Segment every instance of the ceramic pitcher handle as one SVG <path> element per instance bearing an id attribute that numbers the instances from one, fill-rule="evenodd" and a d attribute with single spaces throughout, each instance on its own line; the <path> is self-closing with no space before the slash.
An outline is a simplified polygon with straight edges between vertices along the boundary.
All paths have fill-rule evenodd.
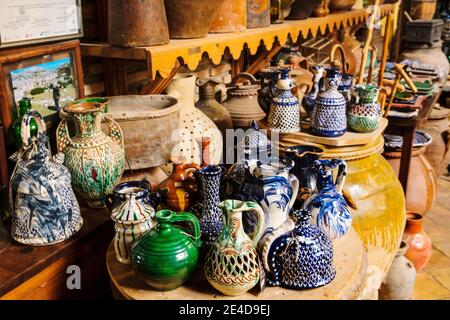
<path id="1" fill-rule="evenodd" d="M 256 230 L 253 236 L 252 240 L 256 247 L 265 230 L 266 223 L 265 222 L 265 214 L 262 208 L 257 203 L 248 201 L 250 202 L 244 202 L 244 207 L 247 207 L 249 212 L 256 214 L 258 221 L 256 228 Z"/>
<path id="2" fill-rule="evenodd" d="M 259 82 L 255 77 L 254 75 L 246 72 L 242 72 L 233 77 L 231 84 L 235 85 L 239 79 L 244 78 L 250 81 L 250 84 L 259 84 Z"/>
<path id="3" fill-rule="evenodd" d="M 103 120 L 104 118 L 105 122 L 109 129 L 109 135 L 113 141 L 114 141 L 119 144 L 123 149 L 124 147 L 124 143 L 123 134 L 122 130 L 116 121 L 112 119 L 111 115 L 104 114 Z"/>
<path id="4" fill-rule="evenodd" d="M 298 193 L 300 184 L 299 180 L 295 175 L 291 174 L 289 176 L 289 181 L 291 185 L 293 190 L 292 197 L 288 205 L 288 210 L 291 210 L 297 198 Z"/>
<path id="5" fill-rule="evenodd" d="M 25 115 L 22 120 L 21 125 L 21 137 L 24 148 L 25 147 L 29 146 L 31 144 L 32 140 L 30 128 L 31 119 L 32 120 L 34 119 L 37 125 L 38 129 L 38 134 L 41 134 L 46 132 L 46 126 L 44 121 L 42 117 L 38 112 L 34 110 L 29 110 Z"/>
<path id="6" fill-rule="evenodd" d="M 194 240 L 198 247 L 202 246 L 201 245 L 201 239 L 200 241 L 201 233 L 200 224 L 198 219 L 194 214 L 187 212 L 178 212 L 180 213 L 175 213 L 171 216 L 170 221 L 171 222 L 191 222 L 193 226 L 193 235 Z"/>
<path id="7" fill-rule="evenodd" d="M 338 171 L 335 183 L 336 191 L 341 194 L 342 194 L 343 185 L 344 185 L 347 172 L 347 165 L 345 160 L 338 159 Z"/>
<path id="8" fill-rule="evenodd" d="M 72 144 L 72 140 L 71 140 L 67 126 L 68 118 L 63 118 L 65 119 L 62 119 L 56 131 L 56 136 L 57 148 L 58 152 L 64 152 L 67 147 Z"/>

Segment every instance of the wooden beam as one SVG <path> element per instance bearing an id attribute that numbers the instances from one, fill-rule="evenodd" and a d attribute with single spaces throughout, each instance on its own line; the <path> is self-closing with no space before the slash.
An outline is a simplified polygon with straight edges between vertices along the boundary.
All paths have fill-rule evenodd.
<path id="1" fill-rule="evenodd" d="M 268 51 L 266 51 L 258 56 L 258 57 L 249 67 L 245 72 L 248 73 L 252 74 L 256 74 L 259 70 L 267 65 L 270 60 L 271 59 L 276 55 L 277 55 L 282 48 L 282 46 L 278 43 L 274 44 L 272 48 Z"/>
<path id="2" fill-rule="evenodd" d="M 159 73 L 158 72 L 157 78 L 148 85 L 143 87 L 140 92 L 140 94 L 159 94 L 163 93 L 173 78 L 179 71 L 182 65 L 180 63 L 178 59 L 177 59 L 174 67 L 168 77 L 164 78 L 159 75 Z"/>
<path id="3" fill-rule="evenodd" d="M 378 77 L 378 82 L 379 86 L 383 86 L 383 81 L 385 70 L 387 59 L 391 37 L 393 20 L 393 15 L 394 14 L 390 13 L 387 16 L 386 21 L 386 25 L 384 38 L 382 56 L 380 65 L 380 69 Z"/>

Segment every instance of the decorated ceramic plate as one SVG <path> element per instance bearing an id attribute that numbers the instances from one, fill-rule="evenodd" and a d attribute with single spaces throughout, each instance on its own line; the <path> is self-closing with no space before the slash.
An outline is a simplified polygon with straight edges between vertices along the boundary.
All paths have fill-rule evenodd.
<path id="1" fill-rule="evenodd" d="M 403 137 L 399 135 L 384 134 L 385 143 L 385 147 L 387 148 L 394 149 L 401 149 L 403 144 Z M 432 141 L 432 137 L 427 133 L 423 131 L 417 130 L 415 134 L 414 140 L 413 143 L 413 147 L 419 147 L 429 145 Z"/>

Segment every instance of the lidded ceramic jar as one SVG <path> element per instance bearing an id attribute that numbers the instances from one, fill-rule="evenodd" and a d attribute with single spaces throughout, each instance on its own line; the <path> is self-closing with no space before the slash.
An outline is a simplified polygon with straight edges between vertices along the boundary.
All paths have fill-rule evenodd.
<path id="1" fill-rule="evenodd" d="M 176 213 L 168 210 L 163 210 L 156 213 L 157 226 L 149 231 L 136 241 L 132 247 L 131 257 L 133 266 L 136 273 L 143 281 L 156 290 L 161 291 L 167 291 L 175 289 L 183 284 L 189 277 L 195 268 L 197 264 L 199 253 L 199 248 L 201 244 L 200 237 L 200 226 L 198 220 L 193 214 L 185 212 Z M 190 222 L 193 227 L 193 233 L 174 224 L 177 222 Z"/>
<path id="2" fill-rule="evenodd" d="M 132 181 L 121 183 L 114 187 L 112 195 L 108 195 L 106 202 L 111 213 L 111 218 L 115 223 L 115 232 L 114 245 L 117 261 L 127 264 L 131 263 L 130 257 L 131 247 L 135 240 L 152 228 L 155 224 L 154 220 L 155 210 L 160 201 L 160 194 L 150 192 L 150 182 L 145 181 Z"/>

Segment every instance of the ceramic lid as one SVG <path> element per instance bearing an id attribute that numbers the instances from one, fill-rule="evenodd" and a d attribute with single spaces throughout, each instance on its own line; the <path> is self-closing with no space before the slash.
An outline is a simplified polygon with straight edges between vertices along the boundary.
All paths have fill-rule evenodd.
<path id="1" fill-rule="evenodd" d="M 256 122 L 257 121 L 252 121 L 252 123 L 250 129 L 246 131 L 246 133 L 244 137 L 241 141 L 241 146 L 245 149 L 267 149 L 271 148 L 271 143 L 267 137 L 266 135 L 261 132 L 260 133 L 259 127 Z"/>

